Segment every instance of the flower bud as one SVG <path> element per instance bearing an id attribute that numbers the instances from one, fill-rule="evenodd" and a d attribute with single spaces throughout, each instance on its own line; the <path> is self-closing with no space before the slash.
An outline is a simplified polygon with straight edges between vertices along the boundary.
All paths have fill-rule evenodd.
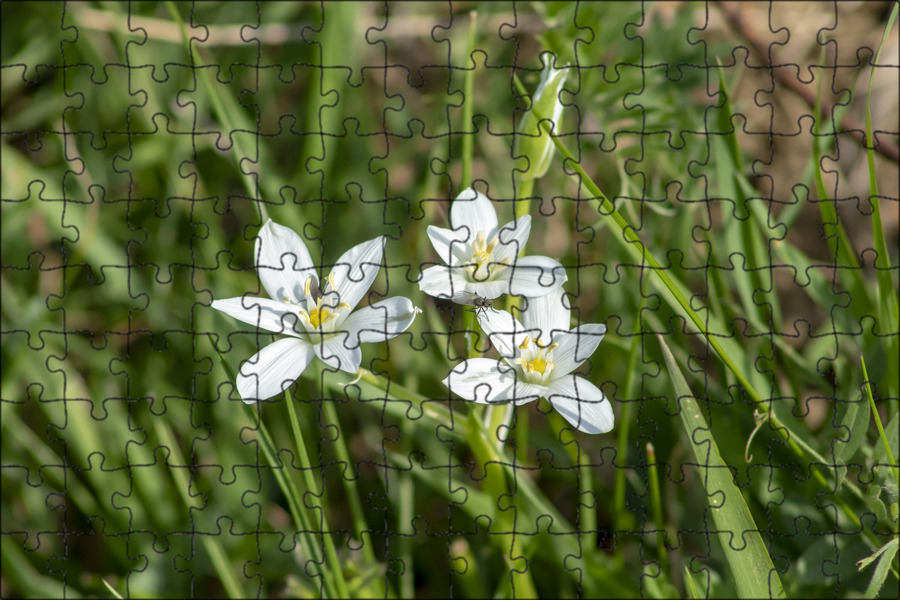
<path id="1" fill-rule="evenodd" d="M 549 135 L 544 131 L 534 113 L 536 109 L 544 120 L 551 120 L 554 133 L 558 133 L 563 109 L 559 96 L 569 70 L 565 67 L 560 69 L 555 68 L 556 57 L 550 53 L 543 53 L 542 58 L 544 65 L 539 86 L 532 97 L 532 108 L 527 111 L 520 125 L 515 141 L 515 156 L 526 156 L 530 162 L 528 170 L 520 175 L 522 180 L 540 179 L 546 172 L 554 151 L 554 145 Z"/>

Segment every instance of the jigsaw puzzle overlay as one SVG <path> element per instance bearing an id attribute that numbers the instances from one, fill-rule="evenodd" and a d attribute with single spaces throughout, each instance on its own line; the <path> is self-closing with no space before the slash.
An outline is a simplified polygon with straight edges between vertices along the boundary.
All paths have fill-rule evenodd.
<path id="1" fill-rule="evenodd" d="M 845 597 L 898 595 L 898 101 L 897 3 L 147 2 L 2 2 L 2 15 L 2 387 L 2 575 L 3 597 L 154 596 L 193 597 Z"/>

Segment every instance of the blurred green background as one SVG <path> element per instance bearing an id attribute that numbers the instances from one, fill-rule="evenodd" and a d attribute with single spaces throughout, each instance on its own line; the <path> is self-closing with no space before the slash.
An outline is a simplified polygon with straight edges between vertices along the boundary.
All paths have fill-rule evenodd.
<path id="1" fill-rule="evenodd" d="M 421 294 L 415 282 L 436 257 L 424 232 L 427 225 L 448 226 L 448 202 L 471 183 L 460 179 L 464 139 L 472 139 L 474 185 L 494 199 L 501 223 L 512 219 L 519 199 L 513 137 L 528 104 L 511 83 L 513 71 L 534 91 L 546 50 L 573 69 L 564 90 L 563 140 L 665 265 L 727 328 L 716 335 L 737 338 L 766 398 L 828 460 L 832 490 L 823 490 L 771 432 L 761 431 L 743 460 L 754 423 L 752 404 L 704 343 L 650 285 L 647 267 L 633 262 L 558 157 L 533 192 L 530 254 L 549 254 L 566 266 L 578 320 L 607 323 L 610 333 L 584 371 L 612 400 L 619 422 L 609 436 L 574 435 L 540 403 L 518 409 L 510 443 L 523 470 L 575 529 L 564 532 L 520 509 L 535 584 L 541 595 L 674 597 L 688 594 L 687 576 L 710 595 L 733 595 L 704 501 L 654 335 L 661 332 L 677 350 L 725 458 L 734 471 L 790 595 L 845 596 L 862 593 L 867 581 L 854 564 L 872 551 L 834 506 L 841 496 L 883 542 L 895 528 L 872 426 L 860 425 L 848 436 L 846 414 L 862 402 L 859 356 L 864 354 L 884 423 L 897 423 L 897 371 L 889 356 L 898 333 L 880 327 L 869 181 L 860 135 L 838 135 L 752 51 L 752 39 L 776 53 L 785 73 L 844 117 L 863 123 L 868 57 L 877 46 L 892 3 L 724 6 L 693 3 L 577 3 L 2 2 L 2 25 L 2 596 L 108 596 L 103 579 L 121 595 L 172 597 L 223 595 L 226 587 L 205 543 L 218 544 L 246 596 L 319 595 L 295 547 L 286 504 L 213 341 L 232 370 L 270 339 L 208 308 L 212 299 L 262 293 L 253 266 L 253 242 L 266 214 L 303 235 L 314 259 L 328 265 L 353 244 L 387 234 L 386 264 L 367 300 L 404 294 L 425 311 L 408 332 L 387 344 L 364 347 L 364 366 L 449 408 L 464 421 L 467 405 L 439 383 L 466 354 L 461 312 Z M 484 479 L 467 445 L 452 437 L 453 425 L 399 417 L 373 391 L 341 386 L 351 378 L 311 370 L 292 388 L 334 536 L 356 595 L 393 595 L 411 571 L 417 596 L 503 594 L 510 567 L 496 551 L 489 515 L 525 502 L 520 495 L 476 505 Z M 885 143 L 897 146 L 897 31 L 894 27 L 875 81 L 873 120 Z M 891 265 L 898 264 L 897 162 L 878 153 L 874 162 Z M 341 479 L 357 478 L 376 561 L 364 562 L 347 513 Z M 299 479 L 280 399 L 260 406 L 286 469 Z M 651 514 L 647 442 L 654 445 L 664 505 L 663 537 Z M 824 203 L 838 216 L 859 265 L 843 264 Z M 864 496 L 844 498 L 837 472 L 858 483 Z M 475 52 L 467 52 L 472 10 L 477 10 Z M 336 458 L 338 434 L 350 450 L 350 465 Z M 464 79 L 474 68 L 475 94 L 463 94 Z M 321 406 L 334 402 L 341 434 Z M 412 515 L 397 510 L 414 488 Z M 897 596 L 895 576 L 882 593 Z M 742 14 L 742 30 L 724 10 Z"/>

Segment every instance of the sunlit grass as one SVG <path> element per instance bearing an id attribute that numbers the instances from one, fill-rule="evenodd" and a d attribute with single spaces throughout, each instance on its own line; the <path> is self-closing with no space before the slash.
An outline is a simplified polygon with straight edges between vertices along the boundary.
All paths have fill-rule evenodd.
<path id="1" fill-rule="evenodd" d="M 759 73 L 734 60 L 735 39 L 697 26 L 703 6 L 670 12 L 664 4 L 548 3 L 474 5 L 338 3 L 58 4 L 3 3 L 2 180 L 2 586 L 9 596 L 425 596 L 702 597 L 785 593 L 789 596 L 896 596 L 898 370 L 896 366 L 898 253 L 886 215 L 897 210 L 895 167 L 881 157 L 842 163 L 854 141 L 825 120 L 800 129 L 803 168 L 791 171 L 767 160 L 768 140 L 755 119 Z M 420 270 L 439 262 L 425 233 L 427 225 L 448 226 L 449 201 L 472 183 L 492 198 L 501 224 L 528 210 L 534 225 L 526 253 L 552 256 L 566 267 L 574 320 L 608 325 L 607 337 L 579 373 L 603 390 L 616 411 L 616 429 L 594 437 L 575 431 L 543 400 L 516 409 L 507 425 L 502 406 L 484 410 L 451 394 L 441 382 L 460 361 L 490 349 L 473 313 L 419 292 Z M 263 292 L 256 274 L 253 241 L 268 216 L 298 232 L 323 268 L 348 247 L 382 234 L 388 236 L 385 264 L 363 304 L 402 294 L 424 310 L 410 330 L 386 344 L 365 345 L 359 378 L 312 365 L 284 396 L 247 407 L 234 389 L 235 372 L 271 338 L 210 309 L 211 300 Z M 532 185 L 514 139 L 540 77 L 543 50 L 571 69 L 560 98 L 565 107 L 550 169 Z M 854 79 L 896 77 L 896 69 L 866 66 Z M 844 171 L 853 166 L 871 173 L 860 189 Z M 865 95 L 853 95 L 851 107 L 867 110 Z M 820 68 L 816 85 L 836 87 Z"/>

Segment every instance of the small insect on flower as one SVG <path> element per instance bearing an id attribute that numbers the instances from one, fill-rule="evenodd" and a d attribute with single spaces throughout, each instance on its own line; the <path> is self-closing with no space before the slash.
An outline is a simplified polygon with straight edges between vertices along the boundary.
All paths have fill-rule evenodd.
<path id="1" fill-rule="evenodd" d="M 468 310 L 477 314 L 479 310 L 483 312 L 489 309 L 494 310 L 492 300 L 483 297 L 473 292 L 465 291 L 461 291 L 455 293 L 451 298 L 452 301 L 458 304 L 469 306 L 473 306 L 474 308 Z"/>

